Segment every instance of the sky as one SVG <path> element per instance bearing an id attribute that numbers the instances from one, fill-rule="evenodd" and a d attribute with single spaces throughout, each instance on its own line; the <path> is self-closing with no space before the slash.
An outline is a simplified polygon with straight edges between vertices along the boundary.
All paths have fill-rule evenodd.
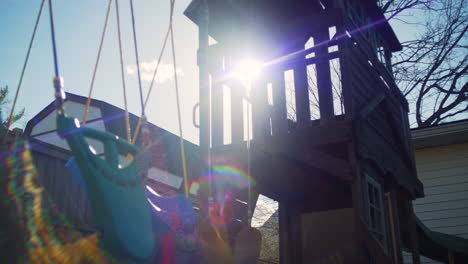
<path id="1" fill-rule="evenodd" d="M 60 73 L 64 80 L 65 91 L 85 96 L 88 94 L 108 4 L 108 0 L 54 0 L 53 5 Z M 0 86 L 10 86 L 11 99 L 16 89 L 41 0 L 0 0 L 0 37 L 1 41 L 0 56 Z M 198 143 L 198 131 L 192 124 L 192 107 L 198 102 L 198 70 L 196 62 L 196 53 L 198 46 L 198 33 L 196 25 L 182 14 L 191 0 L 177 0 L 174 15 L 174 31 L 177 62 L 177 67 L 184 135 L 192 142 Z M 22 127 L 35 115 L 53 100 L 53 91 L 52 80 L 54 76 L 48 7 L 44 9 L 22 86 L 19 94 L 18 109 L 25 108 L 27 116 L 17 126 Z M 142 72 L 142 84 L 145 95 L 148 89 L 154 67 L 162 46 L 169 19 L 169 0 L 150 1 L 146 0 L 135 0 L 134 5 L 139 56 Z M 121 80 L 115 9 L 114 3 L 109 18 L 108 27 L 93 92 L 93 98 L 102 100 L 122 108 L 124 104 Z M 147 109 L 148 120 L 178 135 L 175 89 L 173 78 L 173 65 L 170 46 L 167 47 Z M 136 60 L 133 44 L 129 1 L 119 1 L 119 5 L 129 108 L 135 115 L 140 115 L 141 111 L 136 73 Z"/>

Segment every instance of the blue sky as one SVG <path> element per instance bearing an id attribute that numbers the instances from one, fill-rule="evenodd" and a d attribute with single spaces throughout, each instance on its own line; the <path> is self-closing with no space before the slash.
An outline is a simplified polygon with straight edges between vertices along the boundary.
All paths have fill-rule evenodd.
<path id="1" fill-rule="evenodd" d="M 55 0 L 54 5 L 60 72 L 65 81 L 65 91 L 87 96 L 89 89 L 108 2 L 107 0 L 83 0 L 79 1 Z M 0 50 L 0 85 L 9 85 L 12 96 L 16 88 L 41 0 L 0 0 L 0 34 L 2 42 Z M 184 16 L 183 11 L 191 0 L 179 0 L 176 4 L 174 20 L 175 38 L 181 98 L 184 134 L 192 141 L 197 141 L 198 133 L 191 123 L 192 107 L 198 100 L 198 84 L 196 58 L 196 51 L 198 46 L 196 25 Z M 53 100 L 53 91 L 52 82 L 53 74 L 52 53 L 48 12 L 47 7 L 43 13 L 34 45 L 19 97 L 18 108 L 26 108 L 26 122 Z M 140 1 L 134 0 L 140 62 L 147 70 L 147 76 L 159 54 L 168 24 L 169 12 L 169 0 L 149 1 Z M 99 68 L 94 87 L 93 97 L 123 108 L 123 100 L 117 38 L 115 10 L 113 4 Z M 160 70 L 159 81 L 153 91 L 147 110 L 149 120 L 173 132 L 178 131 L 175 99 L 175 91 L 171 73 L 172 57 L 168 48 L 161 62 L 165 64 Z M 119 1 L 127 85 L 130 112 L 140 115 L 140 109 L 137 79 L 134 73 L 135 58 L 133 44 L 129 1 Z M 142 89 L 147 90 L 150 82 L 144 79 Z M 23 121 L 19 126 L 25 126 Z"/>

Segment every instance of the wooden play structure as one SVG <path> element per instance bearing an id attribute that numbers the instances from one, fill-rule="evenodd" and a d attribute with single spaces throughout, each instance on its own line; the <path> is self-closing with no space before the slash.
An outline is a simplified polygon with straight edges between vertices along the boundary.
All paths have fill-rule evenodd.
<path id="1" fill-rule="evenodd" d="M 438 260 L 453 263 L 455 254 L 461 262 L 464 253 L 445 248 L 424 229 L 412 212 L 412 200 L 423 196 L 423 186 L 417 178 L 408 122 L 408 103 L 394 82 L 391 66 L 392 52 L 401 50 L 401 45 L 377 4 L 377 0 L 265 1 L 193 0 L 184 13 L 199 27 L 199 44 L 198 57 L 200 89 L 200 146 L 203 153 L 223 157 L 249 170 L 259 192 L 279 202 L 280 252 L 280 263 L 402 263 L 402 247 L 413 252 L 413 263 L 419 263 L 419 253 L 427 254 Z M 261 63 L 262 71 L 252 80 L 249 94 L 241 82 L 231 77 L 245 55 Z M 295 119 L 288 118 L 288 108 L 292 103 L 286 99 L 288 86 L 293 89 Z M 250 141 L 245 134 L 246 126 L 252 126 L 252 138 L 247 149 L 245 141 Z M 293 71 L 293 84 L 285 82 L 285 73 Z M 229 94 L 228 106 L 223 105 L 225 93 Z M 250 199 L 251 204 L 256 197 L 247 195 Z"/>

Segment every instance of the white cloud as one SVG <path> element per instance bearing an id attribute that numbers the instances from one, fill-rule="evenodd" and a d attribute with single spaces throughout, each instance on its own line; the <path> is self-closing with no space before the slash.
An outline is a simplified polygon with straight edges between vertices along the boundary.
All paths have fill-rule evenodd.
<path id="1" fill-rule="evenodd" d="M 160 63 L 157 74 L 154 80 L 158 83 L 163 83 L 169 80 L 169 81 L 174 79 L 174 68 L 173 64 L 168 64 Z M 157 62 L 155 59 L 154 61 L 150 61 L 141 63 L 140 66 L 141 79 L 144 81 L 151 82 Z M 128 65 L 126 69 L 127 74 L 137 76 L 136 65 Z M 181 68 L 177 68 L 176 73 L 179 76 L 184 76 L 184 72 Z"/>
<path id="2" fill-rule="evenodd" d="M 136 73 L 136 67 L 134 66 L 127 66 L 127 68 L 126 66 L 127 74 L 131 75 L 135 75 Z"/>

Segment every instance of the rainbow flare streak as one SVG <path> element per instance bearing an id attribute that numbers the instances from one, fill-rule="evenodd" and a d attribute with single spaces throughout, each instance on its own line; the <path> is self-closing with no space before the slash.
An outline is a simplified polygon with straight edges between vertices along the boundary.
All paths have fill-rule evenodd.
<path id="1" fill-rule="evenodd" d="M 216 165 L 212 166 L 211 170 L 207 172 L 201 177 L 197 178 L 193 180 L 189 183 L 189 188 L 194 184 L 201 184 L 208 183 L 209 180 L 224 180 L 227 184 L 231 184 L 236 187 L 241 189 L 248 188 L 252 188 L 256 186 L 256 181 L 245 171 L 239 168 L 233 166 L 227 165 Z"/>

